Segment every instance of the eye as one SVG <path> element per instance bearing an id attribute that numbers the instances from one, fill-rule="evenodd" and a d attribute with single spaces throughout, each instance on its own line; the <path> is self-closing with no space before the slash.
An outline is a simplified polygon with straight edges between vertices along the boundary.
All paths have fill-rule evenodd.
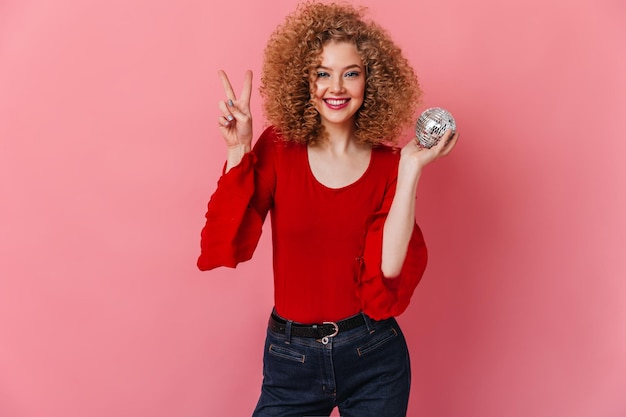
<path id="1" fill-rule="evenodd" d="M 348 71 L 344 76 L 344 77 L 349 78 L 355 78 L 359 76 L 360 74 L 360 72 L 358 71 Z"/>
<path id="2" fill-rule="evenodd" d="M 317 74 L 317 78 L 326 78 L 330 77 L 330 74 L 324 71 L 318 71 Z"/>

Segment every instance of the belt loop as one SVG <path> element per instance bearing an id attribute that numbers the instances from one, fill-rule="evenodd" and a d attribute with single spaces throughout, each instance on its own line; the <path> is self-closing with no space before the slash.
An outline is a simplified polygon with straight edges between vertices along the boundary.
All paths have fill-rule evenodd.
<path id="1" fill-rule="evenodd" d="M 370 334 L 374 332 L 375 330 L 373 326 L 372 321 L 365 313 L 361 312 L 362 315 L 368 331 L 369 331 Z"/>
<path id="2" fill-rule="evenodd" d="M 291 340 L 291 333 L 293 321 L 291 320 L 287 320 L 285 326 L 285 330 L 286 344 L 290 344 Z"/>

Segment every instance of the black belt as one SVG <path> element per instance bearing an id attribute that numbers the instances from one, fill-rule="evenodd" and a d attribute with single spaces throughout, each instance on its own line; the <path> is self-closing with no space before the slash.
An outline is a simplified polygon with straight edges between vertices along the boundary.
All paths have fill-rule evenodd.
<path id="1" fill-rule="evenodd" d="M 295 337 L 305 337 L 319 339 L 336 336 L 340 332 L 347 331 L 356 328 L 365 324 L 365 320 L 362 313 L 337 322 L 326 322 L 319 324 L 308 325 L 296 323 L 292 323 L 291 330 L 291 335 Z M 285 334 L 287 325 L 287 321 L 272 313 L 269 322 L 269 328 L 273 331 L 277 333 Z"/>

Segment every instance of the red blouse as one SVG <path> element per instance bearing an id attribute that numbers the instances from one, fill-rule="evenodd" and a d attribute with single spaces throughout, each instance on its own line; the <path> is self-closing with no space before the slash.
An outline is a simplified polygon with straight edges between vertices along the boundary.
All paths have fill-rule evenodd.
<path id="1" fill-rule="evenodd" d="M 209 200 L 205 226 L 201 233 L 201 252 L 197 264 L 200 270 L 209 270 L 221 266 L 233 267 L 251 258 L 259 240 L 266 215 L 270 212 L 272 229 L 275 309 L 280 316 L 302 323 L 317 323 L 340 320 L 362 311 L 377 320 L 399 315 L 405 310 L 426 266 L 427 252 L 421 231 L 415 223 L 406 259 L 400 277 L 385 278 L 381 271 L 382 229 L 395 192 L 399 154 L 396 150 L 384 146 L 373 148 L 369 166 L 360 179 L 350 185 L 336 189 L 327 187 L 316 180 L 310 169 L 306 145 L 282 141 L 273 128 L 268 128 L 261 136 L 250 153 L 245 154 L 241 163 L 219 178 L 217 189 Z"/>

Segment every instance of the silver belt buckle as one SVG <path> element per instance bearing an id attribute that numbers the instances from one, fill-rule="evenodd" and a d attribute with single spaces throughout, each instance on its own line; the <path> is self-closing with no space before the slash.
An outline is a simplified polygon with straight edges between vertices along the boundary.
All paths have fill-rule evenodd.
<path id="1" fill-rule="evenodd" d="M 323 324 L 329 324 L 333 326 L 334 327 L 334 331 L 331 335 L 325 336 L 321 339 L 319 340 L 323 345 L 327 345 L 329 343 L 330 339 L 331 338 L 337 335 L 339 331 L 339 329 L 338 325 L 334 322 L 323 322 Z"/>

